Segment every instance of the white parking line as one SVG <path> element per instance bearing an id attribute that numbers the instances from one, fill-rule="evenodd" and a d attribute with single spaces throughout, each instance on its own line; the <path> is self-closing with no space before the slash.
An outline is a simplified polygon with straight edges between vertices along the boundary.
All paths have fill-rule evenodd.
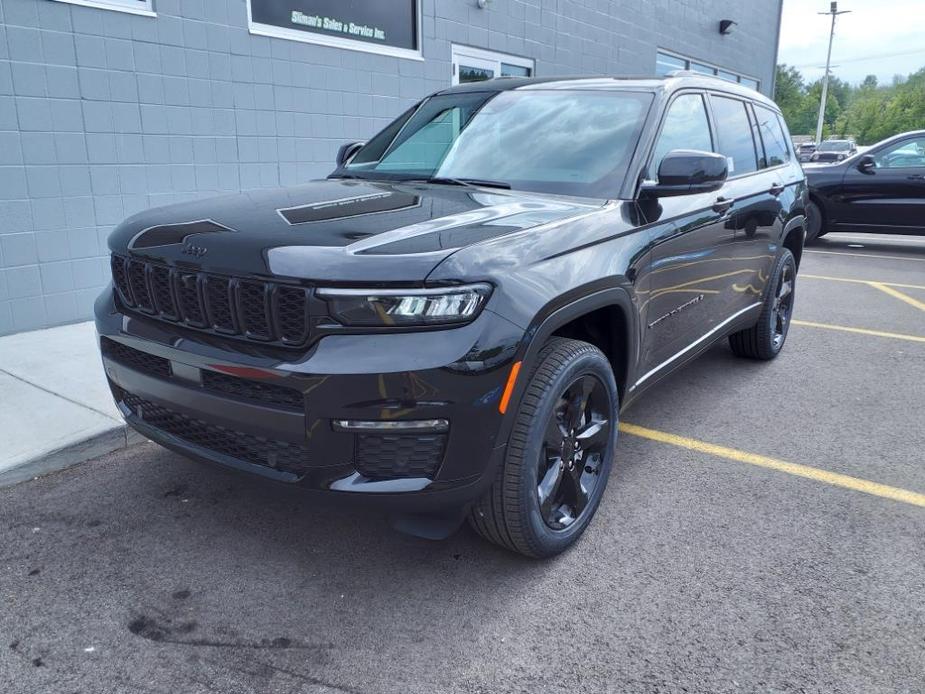
<path id="1" fill-rule="evenodd" d="M 925 262 L 925 258 L 897 256 L 892 256 L 876 254 L 858 253 L 812 250 L 805 250 L 804 253 L 823 254 L 831 255 L 850 256 L 866 258 L 870 258 L 893 259 L 909 261 Z"/>
<path id="2" fill-rule="evenodd" d="M 860 284 L 868 285 L 873 284 L 881 284 L 893 287 L 897 287 L 910 289 L 925 290 L 925 285 L 920 285 L 904 283 L 889 282 L 878 280 L 869 280 L 818 275 L 801 273 L 799 275 L 799 279 L 811 279 Z"/>
<path id="3" fill-rule="evenodd" d="M 908 237 L 902 236 L 898 239 L 896 235 L 881 237 L 878 235 L 865 236 L 841 234 L 827 234 L 825 238 L 829 241 L 845 240 L 867 242 L 871 244 L 895 243 L 902 244 L 906 243 L 917 244 L 925 244 L 925 239 Z"/>

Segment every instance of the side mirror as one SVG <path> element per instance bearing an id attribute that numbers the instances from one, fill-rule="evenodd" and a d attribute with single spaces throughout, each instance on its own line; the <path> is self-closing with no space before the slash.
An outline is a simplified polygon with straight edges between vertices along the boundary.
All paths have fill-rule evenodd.
<path id="1" fill-rule="evenodd" d="M 350 142 L 340 146 L 336 156 L 336 166 L 341 167 L 348 163 L 365 144 L 365 142 Z"/>
<path id="2" fill-rule="evenodd" d="M 865 154 L 860 159 L 857 165 L 858 170 L 864 173 L 872 173 L 876 168 L 876 161 L 873 155 Z"/>
<path id="3" fill-rule="evenodd" d="M 728 173 L 726 157 L 720 154 L 694 150 L 674 150 L 666 154 L 659 165 L 656 182 L 644 182 L 641 190 L 644 194 L 654 197 L 666 197 L 710 192 L 719 190 L 725 182 Z"/>

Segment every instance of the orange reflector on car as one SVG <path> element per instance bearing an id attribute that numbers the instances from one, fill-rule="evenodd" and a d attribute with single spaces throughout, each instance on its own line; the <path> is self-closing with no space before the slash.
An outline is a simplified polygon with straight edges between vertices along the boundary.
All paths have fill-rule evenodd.
<path id="1" fill-rule="evenodd" d="M 521 365 L 520 361 L 513 364 L 499 404 L 499 411 L 501 414 L 505 414 L 507 408 L 512 394 Z"/>

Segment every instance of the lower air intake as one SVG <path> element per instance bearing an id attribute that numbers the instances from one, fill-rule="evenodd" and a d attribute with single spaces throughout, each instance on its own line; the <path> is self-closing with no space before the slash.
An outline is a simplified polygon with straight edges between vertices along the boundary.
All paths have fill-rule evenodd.
<path id="1" fill-rule="evenodd" d="M 408 478 L 423 478 L 434 479 L 442 461 L 446 444 L 447 434 L 412 435 L 406 434 L 357 434 L 356 440 L 354 468 L 363 476 L 374 480 Z"/>

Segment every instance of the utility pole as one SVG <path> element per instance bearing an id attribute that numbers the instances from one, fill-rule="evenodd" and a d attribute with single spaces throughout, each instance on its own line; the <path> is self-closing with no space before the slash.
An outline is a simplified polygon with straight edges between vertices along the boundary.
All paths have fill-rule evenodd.
<path id="1" fill-rule="evenodd" d="M 821 15 L 831 15 L 831 26 L 825 71 L 823 79 L 821 99 L 817 123 L 816 138 L 817 143 L 821 142 L 825 109 L 827 101 L 827 96 L 831 56 L 836 17 L 841 14 L 849 13 L 851 10 L 845 10 L 839 11 L 837 8 L 837 0 L 832 0 L 829 12 L 817 13 Z"/>

